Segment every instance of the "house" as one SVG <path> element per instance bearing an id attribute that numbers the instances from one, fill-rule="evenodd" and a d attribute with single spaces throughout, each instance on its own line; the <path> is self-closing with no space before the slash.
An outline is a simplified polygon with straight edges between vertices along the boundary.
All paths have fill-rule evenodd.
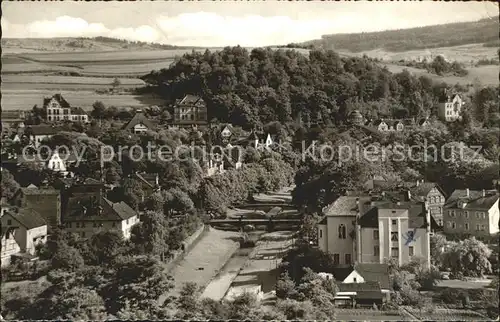
<path id="1" fill-rule="evenodd" d="M 443 208 L 446 199 L 445 194 L 441 188 L 436 183 L 430 182 L 424 182 L 424 180 L 417 180 L 416 183 L 406 183 L 405 186 L 410 191 L 411 197 L 419 201 L 428 203 L 429 210 L 431 215 L 438 225 L 438 226 L 443 227 Z"/>
<path id="2" fill-rule="evenodd" d="M 131 131 L 131 132 L 136 134 L 154 130 L 155 129 L 155 125 L 149 120 L 147 118 L 143 112 L 142 110 L 136 110 L 136 112 L 133 118 L 127 123 L 123 126 L 123 129 L 127 131 Z"/>
<path id="3" fill-rule="evenodd" d="M 60 132 L 60 129 L 54 126 L 48 125 L 32 125 L 25 128 L 24 134 L 28 139 L 30 144 L 33 144 L 36 148 L 40 146 L 43 140 L 47 139 Z"/>
<path id="4" fill-rule="evenodd" d="M 61 154 L 55 150 L 52 154 L 53 155 L 32 154 L 27 153 L 18 155 L 14 160 L 8 160 L 8 162 L 16 162 L 16 165 L 19 166 L 23 164 L 37 164 L 41 167 L 52 171 L 62 176 L 73 175 L 68 169 L 74 164 L 78 161 L 77 155 L 73 153 L 65 154 Z"/>
<path id="5" fill-rule="evenodd" d="M 48 122 L 65 121 L 69 121 L 87 123 L 89 120 L 87 113 L 80 107 L 71 107 L 69 103 L 65 100 L 61 94 L 56 94 L 51 97 L 45 97 L 43 101 L 43 107 L 46 112 Z"/>
<path id="6" fill-rule="evenodd" d="M 24 121 L 26 116 L 24 111 L 20 110 L 2 110 L 1 115 L 1 128 L 2 138 L 20 133 L 22 133 L 25 127 Z"/>
<path id="7" fill-rule="evenodd" d="M 44 187 L 38 188 L 35 186 L 27 186 L 29 187 L 19 189 L 14 195 L 11 202 L 14 205 L 20 208 L 33 209 L 41 216 L 48 225 L 49 232 L 61 225 L 61 196 L 60 191 L 51 187 Z"/>
<path id="8" fill-rule="evenodd" d="M 337 283 L 339 290 L 336 294 L 335 299 L 336 304 L 344 305 L 350 307 L 356 304 L 373 306 L 373 304 L 380 305 L 385 301 L 389 301 L 391 290 L 389 276 L 389 268 L 387 264 L 368 264 L 358 263 L 354 265 L 340 265 L 332 268 L 330 273 L 318 273 L 325 279 L 334 278 Z"/>
<path id="9" fill-rule="evenodd" d="M 354 111 L 350 113 L 348 117 L 349 121 L 352 125 L 364 125 L 365 121 L 364 117 L 363 116 L 359 111 L 360 110 L 354 110 Z"/>
<path id="10" fill-rule="evenodd" d="M 452 94 L 449 92 L 445 91 L 439 99 L 438 108 L 438 115 L 440 119 L 446 122 L 451 122 L 460 119 L 461 115 L 461 111 L 464 104 L 462 97 L 458 94 Z"/>
<path id="11" fill-rule="evenodd" d="M 231 125 L 226 125 L 221 132 L 221 137 L 226 140 L 230 140 L 229 139 L 232 135 L 234 130 L 233 129 Z"/>
<path id="12" fill-rule="evenodd" d="M 115 230 L 120 232 L 125 239 L 129 239 L 131 234 L 131 228 L 139 222 L 139 214 L 124 202 L 113 202 L 102 196 L 98 197 L 91 195 L 86 198 L 79 198 L 77 202 L 72 204 L 72 207 L 68 208 L 62 219 L 65 231 L 78 234 L 82 238 L 87 238 L 100 231 L 106 231 Z"/>
<path id="13" fill-rule="evenodd" d="M 430 121 L 428 117 L 424 118 L 422 118 L 417 121 L 417 125 L 422 128 L 428 128 L 426 127 L 430 126 Z"/>
<path id="14" fill-rule="evenodd" d="M 138 173 L 136 172 L 130 176 L 130 179 L 134 180 L 139 183 L 140 187 L 141 185 L 141 189 L 144 193 L 141 197 L 141 201 L 144 202 L 145 198 L 151 195 L 160 189 L 159 181 L 159 177 L 158 174 Z M 128 187 L 132 188 L 132 186 Z"/>
<path id="15" fill-rule="evenodd" d="M 4 213 L 1 218 L 1 242 L 2 246 L 1 253 L 1 267 L 6 266 L 10 264 L 14 258 L 33 260 L 36 259 L 35 255 L 35 248 L 37 244 L 46 242 L 47 234 L 47 225 L 43 218 L 38 213 L 32 209 L 26 208 L 21 208 L 16 211 L 10 210 Z"/>
<path id="16" fill-rule="evenodd" d="M 397 258 L 399 265 L 407 264 L 415 257 L 421 257 L 430 266 L 430 229 L 431 217 L 427 206 L 423 203 L 412 201 L 397 201 L 383 193 L 377 196 L 359 196 L 353 195 L 340 197 L 333 203 L 323 209 L 324 217 L 318 225 L 318 245 L 321 250 L 333 254 L 334 261 L 338 264 L 348 265 L 354 263 L 382 263 L 391 258 Z"/>
<path id="17" fill-rule="evenodd" d="M 400 132 L 404 130 L 405 126 L 403 122 L 404 121 L 399 120 L 387 119 L 380 119 L 378 120 L 377 120 L 372 123 L 372 127 L 376 128 L 379 132 L 393 132 L 395 131 Z"/>
<path id="18" fill-rule="evenodd" d="M 217 153 L 211 153 L 213 154 L 208 154 L 207 157 L 202 160 L 203 162 L 200 164 L 203 172 L 203 177 L 208 177 L 212 176 L 216 174 L 224 173 L 224 160 L 223 156 Z"/>
<path id="19" fill-rule="evenodd" d="M 174 108 L 174 112 L 173 125 L 183 127 L 189 127 L 193 126 L 206 125 L 208 117 L 207 114 L 207 108 L 206 104 L 203 99 L 199 97 L 194 95 L 188 94 L 183 98 L 176 101 Z"/>
<path id="20" fill-rule="evenodd" d="M 466 189 L 464 190 L 455 190 L 447 200 L 443 208 L 444 232 L 448 234 L 462 234 L 473 235 L 479 237 L 492 235 L 499 232 L 499 196 L 497 190 L 489 191 L 481 191 Z"/>
<path id="21" fill-rule="evenodd" d="M 273 139 L 269 133 L 265 134 L 261 132 L 252 131 L 247 139 L 247 144 L 252 147 L 259 150 L 260 149 L 266 149 L 270 148 L 273 144 L 274 143 Z"/>

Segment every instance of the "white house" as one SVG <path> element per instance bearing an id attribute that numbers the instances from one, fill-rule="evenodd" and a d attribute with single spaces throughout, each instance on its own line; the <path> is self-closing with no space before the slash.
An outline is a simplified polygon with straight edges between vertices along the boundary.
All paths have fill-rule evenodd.
<path id="1" fill-rule="evenodd" d="M 1 245 L 2 243 L 1 256 L 2 266 L 10 265 L 12 258 L 19 257 L 25 259 L 34 259 L 35 249 L 37 244 L 46 242 L 47 232 L 47 225 L 44 219 L 35 211 L 29 208 L 22 208 L 18 209 L 10 209 L 3 213 L 1 220 Z"/>
<path id="2" fill-rule="evenodd" d="M 462 97 L 458 94 L 454 94 L 452 95 L 447 93 L 441 97 L 438 106 L 438 115 L 440 119 L 447 122 L 451 122 L 460 119 L 461 115 L 461 111 L 464 104 Z"/>
<path id="3" fill-rule="evenodd" d="M 149 130 L 154 130 L 155 126 L 154 125 L 151 121 L 147 119 L 142 110 L 137 110 L 135 115 L 134 116 L 129 122 L 124 125 L 123 129 L 128 131 L 132 131 L 134 133 L 141 133 L 145 132 Z"/>

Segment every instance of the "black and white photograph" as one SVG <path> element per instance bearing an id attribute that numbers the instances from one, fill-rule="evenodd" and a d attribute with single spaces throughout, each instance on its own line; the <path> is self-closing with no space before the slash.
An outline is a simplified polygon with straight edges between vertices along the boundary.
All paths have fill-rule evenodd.
<path id="1" fill-rule="evenodd" d="M 500 227 L 500 72 L 499 3 L 490 1 L 46 1 L 2 1 L 1 6 L 1 255 L 0 320 L 109 321 L 145 320 L 252 321 L 499 321 Z"/>

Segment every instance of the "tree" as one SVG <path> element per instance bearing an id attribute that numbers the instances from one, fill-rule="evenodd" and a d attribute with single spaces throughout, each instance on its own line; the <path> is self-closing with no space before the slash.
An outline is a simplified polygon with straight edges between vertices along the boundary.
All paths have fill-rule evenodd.
<path id="1" fill-rule="evenodd" d="M 97 265 L 107 264 L 111 264 L 114 259 L 125 251 L 125 243 L 122 236 L 120 232 L 116 231 L 101 231 L 92 235 L 89 241 L 89 253 L 93 255 L 93 259 L 92 264 Z"/>
<path id="2" fill-rule="evenodd" d="M 51 260 L 51 264 L 54 269 L 62 269 L 70 271 L 74 271 L 84 266 L 84 260 L 80 253 L 76 248 L 69 246 L 64 243 L 59 244 L 55 253 Z"/>
<path id="3" fill-rule="evenodd" d="M 131 240 L 134 246 L 136 253 L 141 254 L 145 253 L 156 256 L 162 260 L 165 260 L 169 251 L 169 246 L 170 231 L 168 222 L 163 214 L 158 212 L 153 212 L 149 211 L 143 216 L 140 223 L 134 226 L 131 231 Z"/>
<path id="4" fill-rule="evenodd" d="M 473 237 L 472 238 L 461 241 L 457 243 L 453 243 L 443 255 L 443 266 L 448 269 L 453 273 L 462 274 L 465 276 L 480 277 L 492 272 L 491 264 L 488 259 L 492 251 L 485 244 Z"/>
<path id="5" fill-rule="evenodd" d="M 291 297 L 289 296 L 293 293 L 295 286 L 295 284 L 291 279 L 288 273 L 284 272 L 285 273 L 282 273 L 279 279 L 276 284 L 276 294 L 277 298 L 281 299 L 285 299 Z"/>
<path id="6" fill-rule="evenodd" d="M 121 81 L 117 78 L 114 78 L 111 84 L 111 85 L 113 88 L 114 89 L 115 89 L 121 85 Z"/>
<path id="7" fill-rule="evenodd" d="M 14 177 L 7 169 L 3 168 L 2 167 L 1 180 L 1 188 L 0 193 L 2 197 L 3 198 L 7 198 L 5 199 L 10 200 L 19 189 L 20 185 L 15 181 Z"/>
<path id="8" fill-rule="evenodd" d="M 436 233 L 431 236 L 430 240 L 431 254 L 431 260 L 432 264 L 437 266 L 439 267 L 442 263 L 442 259 L 444 251 L 445 253 L 445 248 L 448 244 L 445 236 L 441 234 Z"/>
<path id="9" fill-rule="evenodd" d="M 187 193 L 177 188 L 173 188 L 166 191 L 163 196 L 164 200 L 164 214 L 181 213 L 185 214 L 194 211 L 194 206 L 193 202 Z"/>
<path id="10" fill-rule="evenodd" d="M 106 114 L 106 106 L 101 101 L 97 101 L 92 104 L 93 109 L 91 112 L 91 116 L 96 119 L 100 119 L 105 118 Z"/>

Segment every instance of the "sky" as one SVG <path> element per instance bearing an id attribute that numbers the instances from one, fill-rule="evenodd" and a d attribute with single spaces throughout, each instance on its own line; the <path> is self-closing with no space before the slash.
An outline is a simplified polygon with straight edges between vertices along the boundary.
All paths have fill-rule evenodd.
<path id="1" fill-rule="evenodd" d="M 133 2 L 37 2 L 20 1 L 12 2 L 2 1 L 2 14 L 1 22 L 3 37 L 10 38 L 94 37 L 103 36 L 183 46 L 215 47 L 240 45 L 248 47 L 286 44 L 292 42 L 300 42 L 320 38 L 325 34 L 365 32 L 407 28 L 463 21 L 474 21 L 484 18 L 498 16 L 498 4 L 491 2 L 364 2 L 347 2 L 229 1 L 197 1 L 181 2 L 175 1 L 161 2 L 155 1 Z"/>

